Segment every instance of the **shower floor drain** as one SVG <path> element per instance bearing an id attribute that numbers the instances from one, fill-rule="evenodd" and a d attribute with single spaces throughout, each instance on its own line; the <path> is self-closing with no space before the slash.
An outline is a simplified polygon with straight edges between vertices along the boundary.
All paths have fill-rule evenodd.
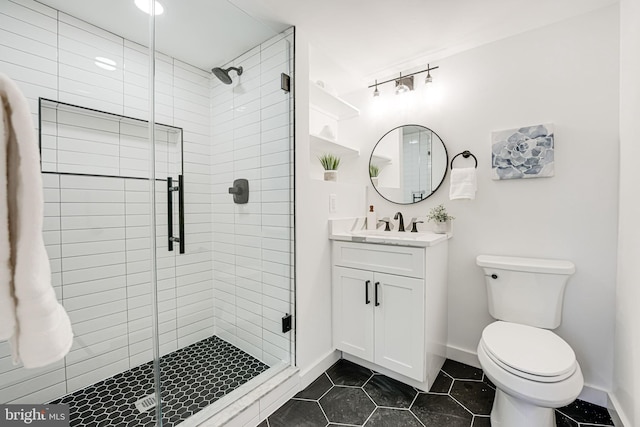
<path id="1" fill-rule="evenodd" d="M 136 408 L 138 409 L 140 413 L 144 413 L 148 411 L 156 406 L 156 396 L 155 394 L 151 394 L 147 396 L 136 401 L 135 404 Z"/>

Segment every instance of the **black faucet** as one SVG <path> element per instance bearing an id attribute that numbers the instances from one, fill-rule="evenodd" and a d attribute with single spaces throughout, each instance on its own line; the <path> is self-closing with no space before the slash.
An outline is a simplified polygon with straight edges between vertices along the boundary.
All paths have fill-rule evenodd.
<path id="1" fill-rule="evenodd" d="M 394 217 L 395 220 L 399 220 L 398 228 L 398 232 L 403 232 L 405 231 L 404 224 L 403 216 L 402 216 L 401 212 L 397 212 Z"/>
<path id="2" fill-rule="evenodd" d="M 390 221 L 387 217 L 387 219 L 382 218 L 384 219 L 378 220 L 378 223 L 383 222 L 385 223 L 385 227 L 384 231 L 391 231 L 390 225 Z"/>

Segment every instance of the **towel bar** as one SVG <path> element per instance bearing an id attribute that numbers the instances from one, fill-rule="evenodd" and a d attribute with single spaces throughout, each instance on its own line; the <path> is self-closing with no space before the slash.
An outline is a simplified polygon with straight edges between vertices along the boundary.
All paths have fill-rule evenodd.
<path id="1" fill-rule="evenodd" d="M 461 155 L 465 158 L 472 157 L 474 157 L 473 158 L 475 162 L 475 167 L 476 169 L 478 165 L 477 158 L 468 150 L 466 150 L 462 152 L 457 154 L 452 158 L 450 168 L 453 169 L 453 163 L 456 158 Z"/>

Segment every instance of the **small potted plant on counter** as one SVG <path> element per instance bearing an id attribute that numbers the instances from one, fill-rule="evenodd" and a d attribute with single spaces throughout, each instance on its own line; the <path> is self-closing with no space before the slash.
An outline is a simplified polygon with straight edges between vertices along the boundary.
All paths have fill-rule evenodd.
<path id="1" fill-rule="evenodd" d="M 380 168 L 376 165 L 372 164 L 370 164 L 369 169 L 370 176 L 372 184 L 376 187 L 377 187 L 378 183 L 378 177 L 380 172 Z"/>
<path id="2" fill-rule="evenodd" d="M 433 208 L 432 208 L 427 216 L 428 221 L 432 221 L 435 222 L 435 228 L 434 232 L 438 234 L 443 234 L 447 233 L 451 231 L 451 220 L 455 219 L 454 217 L 448 214 L 445 207 L 441 204 Z"/>
<path id="3" fill-rule="evenodd" d="M 324 154 L 318 158 L 325 171 L 324 172 L 324 181 L 337 181 L 337 170 L 339 166 L 340 162 L 340 158 L 332 154 Z"/>

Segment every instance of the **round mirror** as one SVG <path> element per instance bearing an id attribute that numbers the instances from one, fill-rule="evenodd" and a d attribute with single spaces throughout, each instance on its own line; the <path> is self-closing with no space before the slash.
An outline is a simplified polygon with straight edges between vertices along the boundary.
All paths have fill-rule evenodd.
<path id="1" fill-rule="evenodd" d="M 448 167 L 448 155 L 445 145 L 439 136 L 429 128 L 417 125 L 404 125 L 393 129 L 386 133 L 378 142 L 374 148 L 370 159 L 369 170 L 372 184 L 378 193 L 389 201 L 400 204 L 410 204 L 419 202 L 431 196 L 440 186 L 444 180 Z"/>

